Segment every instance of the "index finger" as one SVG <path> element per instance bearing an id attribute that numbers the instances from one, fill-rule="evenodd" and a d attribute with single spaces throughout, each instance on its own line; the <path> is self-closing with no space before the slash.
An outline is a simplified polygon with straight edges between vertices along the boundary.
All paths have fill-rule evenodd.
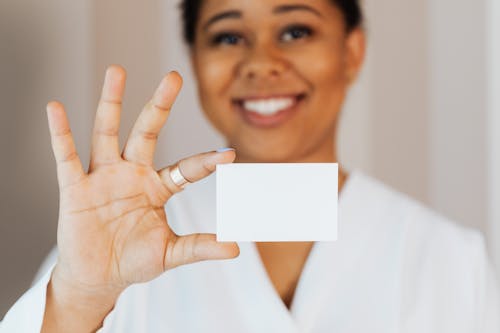
<path id="1" fill-rule="evenodd" d="M 182 86 L 182 77 L 176 72 L 171 72 L 163 78 L 152 99 L 144 108 L 140 114 L 134 125 L 128 140 L 124 149 L 123 156 L 126 160 L 145 165 L 152 165 L 157 139 L 161 129 L 167 120 L 171 108 Z"/>
<path id="2" fill-rule="evenodd" d="M 225 148 L 210 152 L 203 153 L 188 157 L 179 161 L 176 165 L 178 166 L 178 170 L 183 178 L 190 183 L 196 182 L 212 174 L 216 169 L 216 164 L 222 164 L 231 163 L 235 160 L 236 154 L 234 149 L 230 148 Z M 172 178 L 171 171 L 173 166 L 170 166 L 163 169 L 158 172 L 164 184 L 171 194 L 178 192 L 182 189 L 177 185 Z"/>

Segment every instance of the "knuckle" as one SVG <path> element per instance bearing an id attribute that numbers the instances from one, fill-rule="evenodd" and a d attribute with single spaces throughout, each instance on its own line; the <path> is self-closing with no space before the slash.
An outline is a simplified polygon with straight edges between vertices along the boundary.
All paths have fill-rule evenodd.
<path id="1" fill-rule="evenodd" d="M 99 102 L 99 106 L 102 107 L 108 107 L 112 109 L 121 109 L 122 105 L 122 101 L 117 99 L 118 100 L 106 99 L 101 99 Z"/>
<path id="2" fill-rule="evenodd" d="M 166 113 L 170 112 L 171 108 L 170 107 L 166 107 L 156 104 L 152 104 L 153 109 L 154 109 L 160 112 L 168 112 Z"/>
<path id="3" fill-rule="evenodd" d="M 60 163 L 70 162 L 78 158 L 78 155 L 76 151 L 72 151 L 62 154 L 62 155 L 59 160 Z"/>
<path id="4" fill-rule="evenodd" d="M 157 132 L 144 130 L 139 130 L 139 131 L 138 135 L 144 139 L 147 140 L 157 140 L 159 135 Z"/>
<path id="5" fill-rule="evenodd" d="M 110 137 L 118 136 L 118 130 L 114 128 L 99 128 L 95 130 L 95 134 L 99 136 Z"/>
<path id="6" fill-rule="evenodd" d="M 70 128 L 64 128 L 66 129 L 62 129 L 53 133 L 53 136 L 59 138 L 68 137 L 72 135 L 72 132 Z"/>
<path id="7" fill-rule="evenodd" d="M 175 234 L 172 238 L 168 239 L 167 238 L 164 256 L 164 271 L 168 269 L 171 269 L 177 266 L 178 266 L 178 261 L 177 263 L 175 259 L 176 255 L 175 252 L 177 247 L 176 246 L 178 239 L 178 238 Z"/>
<path id="8" fill-rule="evenodd" d="M 193 236 L 191 246 L 190 254 L 193 261 L 198 261 L 202 259 L 201 256 L 200 249 L 198 245 L 200 240 L 200 236 L 201 235 L 197 234 Z"/>
<path id="9" fill-rule="evenodd" d="M 202 164 L 204 170 L 209 173 L 211 173 L 215 171 L 216 165 L 212 163 L 210 163 L 206 161 Z"/>

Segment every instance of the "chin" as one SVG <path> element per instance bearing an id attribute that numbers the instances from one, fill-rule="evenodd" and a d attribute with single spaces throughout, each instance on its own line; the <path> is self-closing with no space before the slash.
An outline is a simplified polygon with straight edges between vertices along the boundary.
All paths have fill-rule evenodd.
<path id="1" fill-rule="evenodd" d="M 269 147 L 260 147 L 256 146 L 243 148 L 243 147 L 238 148 L 238 145 L 232 145 L 236 150 L 237 157 L 236 162 L 251 163 L 284 163 L 293 162 L 296 158 L 294 153 L 290 151 L 290 147 L 277 148 L 269 149 Z"/>

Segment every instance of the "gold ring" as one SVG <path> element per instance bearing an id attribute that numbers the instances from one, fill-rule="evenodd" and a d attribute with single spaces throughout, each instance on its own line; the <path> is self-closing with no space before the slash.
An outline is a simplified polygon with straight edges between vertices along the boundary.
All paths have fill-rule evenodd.
<path id="1" fill-rule="evenodd" d="M 170 168 L 169 172 L 171 179 L 175 185 L 181 189 L 185 189 L 186 184 L 190 183 L 182 174 L 179 168 L 180 167 L 177 163 L 174 167 Z"/>

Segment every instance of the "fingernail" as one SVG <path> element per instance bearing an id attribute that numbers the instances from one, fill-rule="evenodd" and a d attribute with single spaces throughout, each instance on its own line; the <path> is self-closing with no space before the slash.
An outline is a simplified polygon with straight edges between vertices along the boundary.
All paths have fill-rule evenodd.
<path id="1" fill-rule="evenodd" d="M 219 153 L 230 151 L 234 151 L 236 149 L 232 148 L 220 148 L 215 151 Z"/>

